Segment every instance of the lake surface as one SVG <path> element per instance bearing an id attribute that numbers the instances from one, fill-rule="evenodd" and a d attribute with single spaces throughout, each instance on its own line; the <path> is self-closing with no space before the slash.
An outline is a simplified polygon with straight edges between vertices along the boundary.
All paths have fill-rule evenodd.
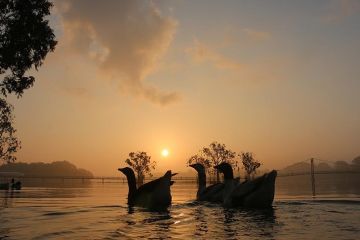
<path id="1" fill-rule="evenodd" d="M 194 201 L 196 190 L 196 184 L 187 182 L 176 182 L 172 188 L 173 203 L 168 212 L 148 212 L 138 208 L 130 209 L 126 206 L 127 185 L 117 182 L 107 182 L 103 183 L 96 181 L 83 183 L 70 180 L 60 183 L 48 183 L 44 182 L 28 184 L 20 191 L 10 192 L 0 191 L 0 239 L 135 239 L 139 238 L 150 239 L 358 239 L 360 235 L 360 193 L 358 176 L 348 176 L 341 179 L 337 176 L 325 176 L 317 178 L 319 195 L 313 199 L 310 195 L 311 191 L 308 176 L 278 178 L 275 199 L 272 209 L 262 210 L 229 209 L 213 204 L 198 203 Z"/>

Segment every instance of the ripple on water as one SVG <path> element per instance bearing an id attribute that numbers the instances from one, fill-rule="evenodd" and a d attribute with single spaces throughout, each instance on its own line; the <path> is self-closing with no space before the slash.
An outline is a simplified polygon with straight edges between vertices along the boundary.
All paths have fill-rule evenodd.
<path id="1" fill-rule="evenodd" d="M 63 196 L 54 189 L 49 190 L 39 189 L 40 193 L 36 199 L 36 189 L 27 192 L 23 195 L 17 193 L 16 198 L 3 198 L 3 204 L 0 210 L 0 239 L 26 239 L 30 237 L 36 239 L 146 239 L 287 239 L 356 239 L 360 231 L 359 223 L 360 215 L 360 201 L 343 199 L 309 199 L 293 200 L 279 199 L 275 201 L 273 208 L 264 210 L 242 209 L 227 209 L 215 204 L 192 201 L 193 196 L 186 198 L 189 190 L 184 187 L 174 192 L 181 195 L 181 201 L 173 193 L 174 203 L 166 212 L 150 212 L 140 208 L 128 208 L 126 204 L 126 191 L 103 187 L 80 191 L 67 190 Z M 46 194 L 52 194 L 56 192 L 56 196 L 50 197 Z"/>

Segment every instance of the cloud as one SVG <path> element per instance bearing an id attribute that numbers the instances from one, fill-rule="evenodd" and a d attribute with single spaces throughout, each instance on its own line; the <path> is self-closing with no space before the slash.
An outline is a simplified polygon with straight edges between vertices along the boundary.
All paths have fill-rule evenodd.
<path id="1" fill-rule="evenodd" d="M 331 2 L 331 3 L 328 7 L 328 14 L 322 19 L 326 22 L 338 22 L 343 20 L 344 18 L 349 17 L 359 12 L 360 12 L 360 1 L 358 0 L 335 0 Z"/>
<path id="2" fill-rule="evenodd" d="M 250 59 L 245 56 L 240 56 L 240 60 L 229 58 L 215 48 L 212 48 L 208 45 L 198 40 L 195 40 L 191 47 L 186 49 L 187 54 L 190 56 L 192 61 L 199 64 L 208 64 L 212 67 L 221 71 L 222 76 L 230 82 L 238 82 L 255 84 L 272 82 L 276 81 L 285 80 L 286 72 L 292 67 L 292 60 L 279 54 L 276 56 L 263 54 L 257 55 L 253 55 Z M 234 48 L 234 46 L 224 47 L 220 48 L 229 51 Z"/>
<path id="3" fill-rule="evenodd" d="M 87 57 L 96 63 L 99 68 L 101 75 L 111 79 L 116 82 L 121 90 L 136 96 L 142 97 L 156 104 L 164 105 L 180 100 L 179 94 L 175 92 L 165 92 L 154 86 L 148 85 L 144 83 L 145 78 L 156 70 L 160 60 L 167 50 L 174 36 L 177 23 L 171 17 L 163 16 L 151 1 L 129 0 L 108 0 L 105 2 L 97 0 L 58 0 L 55 5 L 58 11 L 61 15 L 63 28 L 63 40 L 69 54 L 80 54 Z"/>
<path id="4" fill-rule="evenodd" d="M 219 53 L 214 50 L 211 49 L 204 44 L 200 42 L 196 39 L 193 46 L 187 49 L 186 50 L 186 51 L 191 57 L 195 62 L 208 62 L 210 63 L 217 68 L 222 69 L 238 70 L 242 69 L 243 65 L 240 63 L 236 61 L 226 57 Z"/>

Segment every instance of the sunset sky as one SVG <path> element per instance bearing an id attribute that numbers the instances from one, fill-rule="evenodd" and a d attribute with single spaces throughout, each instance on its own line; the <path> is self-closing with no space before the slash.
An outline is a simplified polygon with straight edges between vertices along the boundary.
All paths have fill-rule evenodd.
<path id="1" fill-rule="evenodd" d="M 186 160 L 200 149 L 213 141 L 223 142 L 234 151 L 251 151 L 263 164 L 265 169 L 278 169 L 292 163 L 314 157 L 329 160 L 351 160 L 360 153 L 360 0 L 300 1 L 236 1 L 195 1 L 173 0 L 166 1 L 112 0 L 57 0 L 50 19 L 58 40 L 55 52 L 48 55 L 43 66 L 35 74 L 36 84 L 19 99 L 12 97 L 10 102 L 14 105 L 18 135 L 22 142 L 22 148 L 18 154 L 18 161 L 30 162 L 67 160 L 98 175 L 118 176 L 117 168 L 122 166 L 130 151 L 147 151 L 157 163 L 158 173 L 167 169 L 187 171 Z M 170 149 L 167 157 L 160 155 L 164 148 Z"/>

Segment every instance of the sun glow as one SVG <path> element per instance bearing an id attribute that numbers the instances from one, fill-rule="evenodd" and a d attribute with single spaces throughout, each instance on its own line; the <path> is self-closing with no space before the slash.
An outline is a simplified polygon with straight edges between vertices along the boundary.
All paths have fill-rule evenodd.
<path id="1" fill-rule="evenodd" d="M 164 157 L 167 157 L 169 154 L 169 150 L 168 149 L 164 149 L 161 151 L 161 155 Z"/>

